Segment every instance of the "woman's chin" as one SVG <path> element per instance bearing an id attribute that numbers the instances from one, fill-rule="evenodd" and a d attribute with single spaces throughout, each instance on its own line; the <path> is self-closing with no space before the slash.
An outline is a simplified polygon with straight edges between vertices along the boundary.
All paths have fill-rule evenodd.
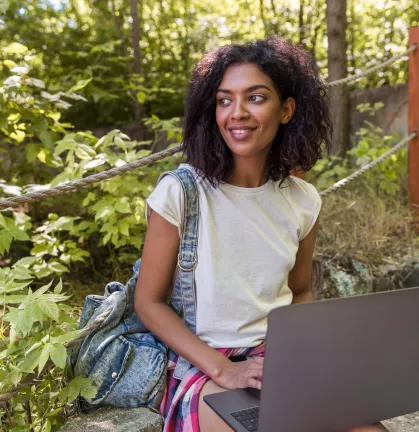
<path id="1" fill-rule="evenodd" d="M 234 156 L 239 157 L 250 157 L 263 154 L 266 155 L 268 154 L 268 151 L 266 151 L 266 147 L 259 148 L 261 147 L 253 144 L 254 143 L 248 143 L 242 142 L 240 143 L 230 143 L 228 146 Z"/>

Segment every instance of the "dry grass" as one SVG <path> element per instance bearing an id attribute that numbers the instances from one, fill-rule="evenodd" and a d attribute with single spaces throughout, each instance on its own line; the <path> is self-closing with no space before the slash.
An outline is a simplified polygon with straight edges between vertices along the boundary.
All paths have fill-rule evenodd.
<path id="1" fill-rule="evenodd" d="M 419 258 L 419 237 L 412 232 L 412 217 L 408 209 L 405 197 L 389 198 L 384 199 L 367 192 L 368 191 L 357 191 L 343 190 L 324 197 L 321 218 L 321 224 L 316 245 L 316 252 L 333 258 L 344 259 L 349 256 L 365 263 L 371 268 L 384 263 L 398 264 L 409 258 Z"/>

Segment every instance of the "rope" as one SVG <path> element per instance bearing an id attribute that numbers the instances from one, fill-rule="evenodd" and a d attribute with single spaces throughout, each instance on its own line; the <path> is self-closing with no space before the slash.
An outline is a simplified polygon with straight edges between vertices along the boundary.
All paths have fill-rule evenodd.
<path id="1" fill-rule="evenodd" d="M 418 44 L 416 43 L 409 48 L 404 52 L 389 59 L 377 65 L 358 74 L 350 75 L 345 78 L 330 82 L 325 84 L 328 87 L 333 87 L 353 82 L 388 65 L 396 61 L 414 51 L 418 48 Z"/>
<path id="2" fill-rule="evenodd" d="M 54 196 L 70 192 L 74 192 L 79 189 L 87 187 L 92 184 L 107 180 L 120 175 L 126 172 L 132 171 L 140 167 L 144 166 L 173 155 L 182 150 L 182 144 L 145 157 L 117 168 L 112 169 L 80 179 L 74 181 L 61 184 L 57 186 L 36 192 L 28 193 L 22 196 L 4 199 L 0 201 L 0 210 L 16 207 L 29 202 L 38 201 L 45 197 Z"/>
<path id="3" fill-rule="evenodd" d="M 360 169 L 347 177 L 337 182 L 333 185 L 326 189 L 320 192 L 320 196 L 325 196 L 337 190 L 342 187 L 347 185 L 349 182 L 358 177 L 367 171 L 371 169 L 407 144 L 410 140 L 414 139 L 418 135 L 416 130 L 412 132 L 412 133 L 397 144 L 388 151 L 376 159 L 360 168 Z"/>

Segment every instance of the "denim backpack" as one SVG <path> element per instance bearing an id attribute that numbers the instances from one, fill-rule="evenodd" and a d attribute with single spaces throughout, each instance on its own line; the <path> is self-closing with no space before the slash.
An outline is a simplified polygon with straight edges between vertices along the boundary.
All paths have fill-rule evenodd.
<path id="1" fill-rule="evenodd" d="M 133 267 L 134 273 L 126 285 L 116 282 L 111 282 L 106 286 L 104 296 L 90 295 L 86 298 L 79 323 L 79 329 L 87 328 L 100 316 L 108 314 L 102 324 L 90 332 L 78 347 L 74 348 L 67 360 L 69 376 L 81 375 L 92 379 L 98 393 L 92 398 L 79 398 L 77 402 L 80 409 L 86 411 L 103 406 L 115 406 L 124 408 L 143 407 L 158 409 L 165 389 L 168 348 L 141 323 L 134 310 L 134 293 L 141 260 L 138 260 Z M 182 185 L 184 200 L 184 216 L 176 277 L 170 305 L 192 331 L 196 334 L 196 309 L 194 272 L 197 262 L 198 228 L 199 222 L 199 205 L 198 192 L 194 175 L 191 171 L 184 167 L 161 175 L 159 181 L 166 175 L 171 175 L 177 178 Z M 189 362 L 179 357 L 174 376 L 180 380 L 190 367 Z"/>

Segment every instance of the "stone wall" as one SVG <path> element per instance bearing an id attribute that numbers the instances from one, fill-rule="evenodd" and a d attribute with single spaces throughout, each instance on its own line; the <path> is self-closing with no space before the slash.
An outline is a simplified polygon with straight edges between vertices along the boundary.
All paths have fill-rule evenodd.
<path id="1" fill-rule="evenodd" d="M 382 128 L 387 135 L 391 135 L 397 133 L 401 136 L 405 136 L 408 131 L 408 88 L 407 84 L 392 86 L 386 86 L 378 88 L 357 90 L 351 93 L 350 98 L 350 117 L 351 115 L 350 126 L 351 136 L 355 136 L 356 131 L 362 127 L 365 120 L 369 120 L 374 124 Z M 369 103 L 372 105 L 376 102 L 384 102 L 384 107 L 379 110 L 374 117 L 369 116 L 368 113 L 359 113 L 356 108 L 359 103 Z"/>

